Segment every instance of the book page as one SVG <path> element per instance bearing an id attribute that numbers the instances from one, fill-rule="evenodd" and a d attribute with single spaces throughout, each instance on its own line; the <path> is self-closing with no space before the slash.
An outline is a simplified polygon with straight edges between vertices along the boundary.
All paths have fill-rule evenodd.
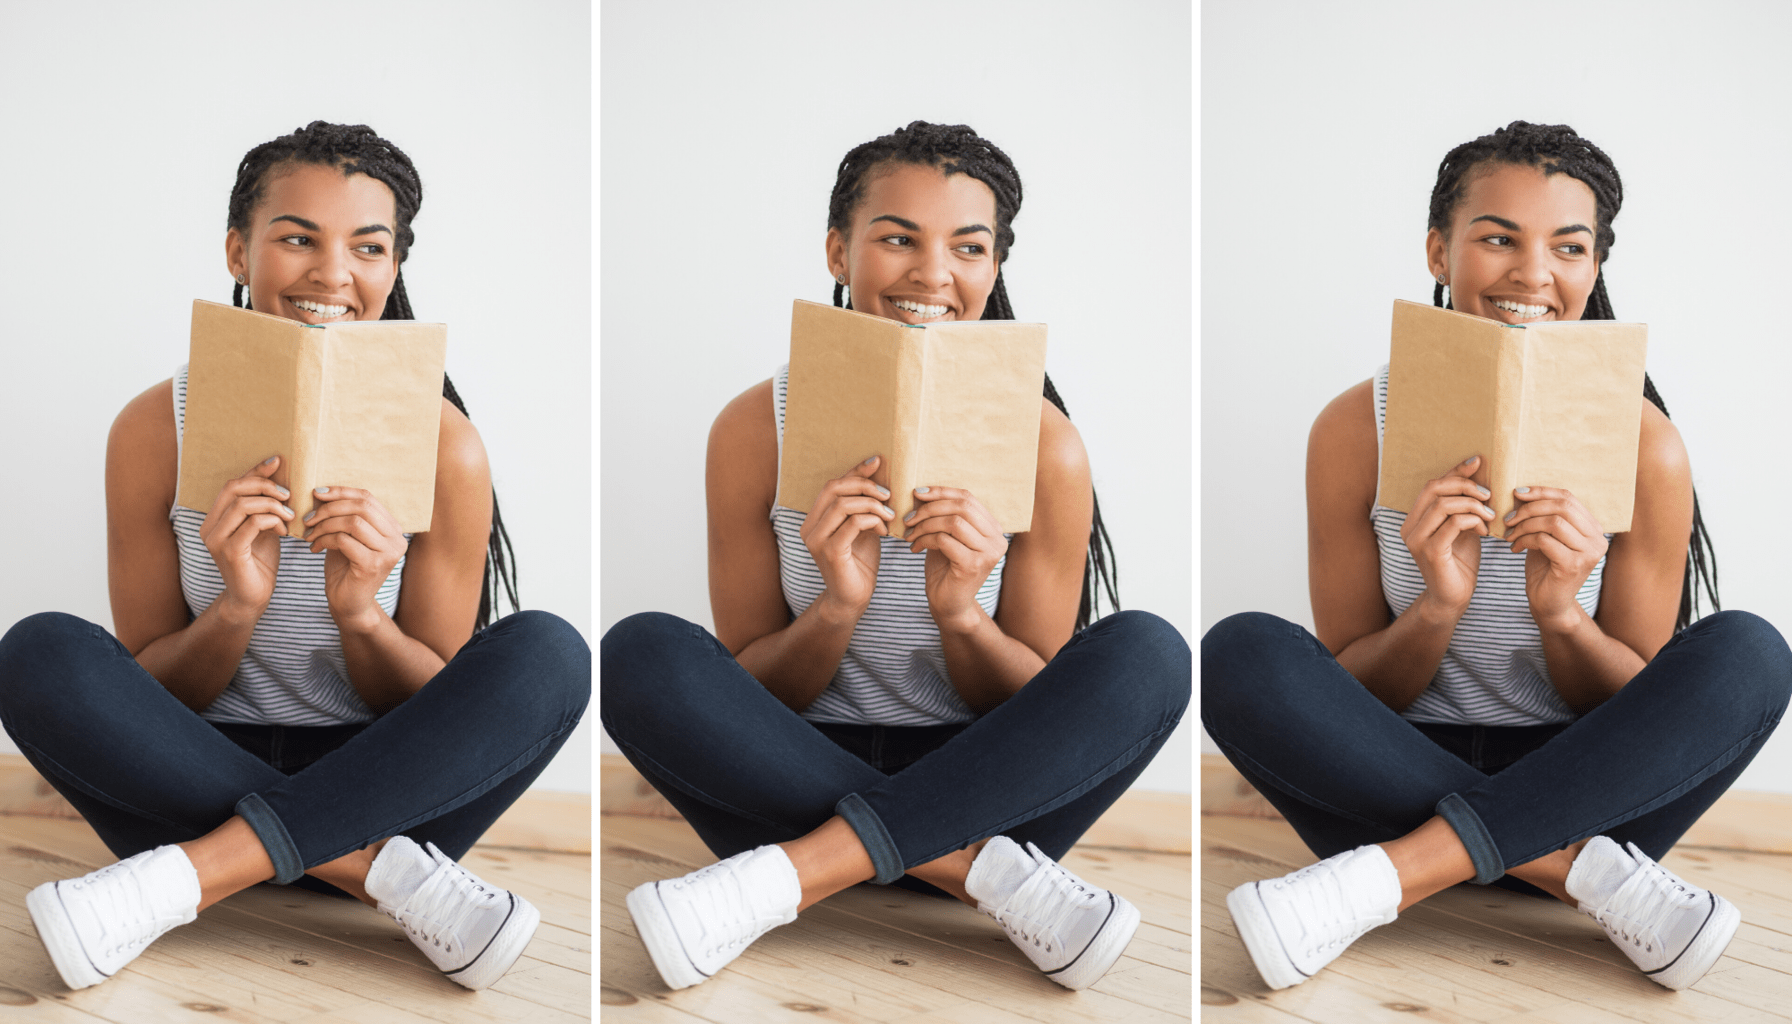
<path id="1" fill-rule="evenodd" d="M 296 491 L 304 481 L 294 481 L 296 434 L 295 394 L 299 386 L 302 343 L 309 328 L 289 320 L 198 300 L 193 309 L 184 428 L 182 434 L 177 502 L 180 506 L 208 512 L 225 483 L 244 474 L 272 454 L 284 459 L 273 480 Z"/>
<path id="2" fill-rule="evenodd" d="M 364 321 L 324 324 L 323 386 L 316 428 L 315 485 L 366 488 L 391 514 L 404 533 L 426 532 L 431 525 L 437 452 L 440 431 L 446 339 L 446 325 L 408 321 Z M 310 504 L 311 493 L 293 496 Z"/>
<path id="3" fill-rule="evenodd" d="M 902 337 L 909 329 L 894 321 L 798 300 L 793 310 L 786 410 L 780 456 L 777 505 L 809 513 L 822 487 L 875 453 L 885 459 L 873 479 L 892 490 L 891 508 L 898 512 L 897 524 L 906 512 L 897 502 L 903 496 L 895 473 L 913 469 L 898 465 L 897 416 L 898 393 L 904 374 Z M 918 386 L 920 338 L 916 337 L 908 352 L 910 390 Z"/>
<path id="4" fill-rule="evenodd" d="M 1499 350 L 1504 326 L 1482 318 L 1405 301 L 1394 302 L 1388 390 L 1376 504 L 1408 514 L 1426 482 L 1441 477 L 1470 456 L 1481 455 L 1484 461 L 1475 477 L 1487 487 L 1495 453 L 1495 420 L 1498 402 Z"/>
<path id="5" fill-rule="evenodd" d="M 1008 533 L 1028 532 L 1032 521 L 1046 345 L 1046 325 L 1006 321 L 978 321 L 927 326 L 916 484 L 969 489 Z"/>
<path id="6" fill-rule="evenodd" d="M 1530 325 L 1521 332 L 1528 336 L 1514 485 L 1558 487 L 1571 490 L 1607 533 L 1623 533 L 1631 529 L 1643 398 L 1642 389 L 1646 351 L 1646 325 L 1605 321 L 1576 321 Z"/>

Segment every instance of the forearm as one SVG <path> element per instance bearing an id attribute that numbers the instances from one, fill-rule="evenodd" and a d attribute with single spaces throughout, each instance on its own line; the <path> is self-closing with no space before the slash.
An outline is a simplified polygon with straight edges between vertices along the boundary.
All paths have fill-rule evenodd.
<path id="1" fill-rule="evenodd" d="M 837 606 L 825 592 L 785 628 L 757 638 L 735 654 L 737 661 L 777 699 L 796 712 L 804 711 L 832 681 L 863 610 Z"/>
<path id="2" fill-rule="evenodd" d="M 383 714 L 413 696 L 445 666 L 445 660 L 425 643 L 407 635 L 382 609 L 376 605 L 352 617 L 342 616 L 336 618 L 350 683 L 369 707 L 377 713 Z"/>
<path id="3" fill-rule="evenodd" d="M 1009 636 L 979 607 L 975 607 L 956 618 L 941 622 L 937 615 L 949 681 L 968 706 L 980 716 L 1013 696 L 1044 667 L 1046 661 L 1024 643 Z"/>
<path id="4" fill-rule="evenodd" d="M 1378 699 L 1396 712 L 1403 711 L 1424 691 L 1436 674 L 1464 609 L 1441 608 L 1426 590 L 1386 628 L 1360 637 L 1337 653 L 1337 662 Z"/>
<path id="5" fill-rule="evenodd" d="M 1558 618 L 1538 621 L 1546 663 L 1552 684 L 1565 703 L 1578 714 L 1584 714 L 1614 695 L 1646 665 L 1644 659 L 1626 644 L 1606 634 L 1577 604 L 1571 611 Z"/>
<path id="6" fill-rule="evenodd" d="M 136 661 L 188 708 L 199 713 L 211 705 L 231 682 L 253 634 L 262 609 L 241 608 L 233 604 L 226 594 L 220 596 L 186 627 L 153 640 L 135 654 Z"/>

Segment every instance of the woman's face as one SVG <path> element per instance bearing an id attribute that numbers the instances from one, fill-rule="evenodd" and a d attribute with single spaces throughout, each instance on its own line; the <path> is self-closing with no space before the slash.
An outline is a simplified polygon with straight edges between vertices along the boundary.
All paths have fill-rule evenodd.
<path id="1" fill-rule="evenodd" d="M 1455 310 L 1510 324 L 1580 319 L 1597 278 L 1598 266 L 1593 253 L 1597 225 L 1595 196 L 1585 183 L 1564 173 L 1546 175 L 1540 167 L 1502 163 L 1475 170 L 1452 216 L 1448 238 L 1434 228 L 1427 236 L 1427 258 L 1433 277 L 1443 274 Z"/>
<path id="2" fill-rule="evenodd" d="M 271 170 L 261 202 L 251 213 L 247 238 L 234 228 L 227 233 L 227 263 L 232 276 L 244 275 L 254 310 L 308 323 L 380 319 L 399 270 L 395 253 L 396 203 L 390 188 L 376 179 L 360 173 L 346 175 L 338 168 L 309 163 Z"/>
<path id="3" fill-rule="evenodd" d="M 852 217 L 850 237 L 830 228 L 826 248 L 830 274 L 846 277 L 853 309 L 908 324 L 980 319 L 998 273 L 993 244 L 996 213 L 994 193 L 983 182 L 964 174 L 947 175 L 930 166 L 901 164 L 874 172 Z"/>

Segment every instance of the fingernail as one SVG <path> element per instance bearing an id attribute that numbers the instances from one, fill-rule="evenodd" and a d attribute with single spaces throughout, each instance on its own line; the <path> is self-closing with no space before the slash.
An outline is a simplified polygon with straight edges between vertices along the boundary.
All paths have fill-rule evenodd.
<path id="1" fill-rule="evenodd" d="M 1467 459 L 1463 461 L 1462 465 L 1468 465 L 1473 463 L 1477 460 L 1479 456 L 1472 456 Z"/>
<path id="2" fill-rule="evenodd" d="M 925 494 L 929 492 L 929 487 L 923 486 L 915 488 L 915 493 L 920 494 Z"/>
<path id="3" fill-rule="evenodd" d="M 271 464 L 275 462 L 278 456 L 271 456 L 264 460 L 263 465 Z"/>
<path id="4" fill-rule="evenodd" d="M 275 485 L 277 493 L 280 498 L 285 499 L 290 497 L 290 493 L 288 489 L 279 485 Z"/>
<path id="5" fill-rule="evenodd" d="M 1511 511 L 1504 518 L 1504 522 L 1509 523 L 1516 517 L 1516 510 Z"/>
<path id="6" fill-rule="evenodd" d="M 1496 513 L 1489 507 L 1485 505 L 1481 505 L 1483 512 L 1491 519 Z"/>
<path id="7" fill-rule="evenodd" d="M 879 505 L 885 515 L 892 517 L 894 517 L 894 511 L 887 506 Z"/>
<path id="8" fill-rule="evenodd" d="M 330 488 L 327 486 L 320 486 L 315 489 L 317 494 L 324 494 L 329 492 Z"/>
<path id="9" fill-rule="evenodd" d="M 890 491 L 879 484 L 876 489 L 880 497 L 886 499 L 890 498 Z"/>
<path id="10" fill-rule="evenodd" d="M 912 510 L 909 514 L 904 517 L 903 521 L 907 523 L 913 519 L 917 511 Z"/>
<path id="11" fill-rule="evenodd" d="M 1477 491 L 1482 499 L 1490 498 L 1491 493 L 1487 488 L 1477 485 Z"/>
<path id="12" fill-rule="evenodd" d="M 294 514 L 293 510 L 289 506 L 282 505 L 281 508 L 289 517 Z"/>
<path id="13" fill-rule="evenodd" d="M 314 509 L 306 515 L 303 519 L 304 522 L 309 523 L 313 519 L 316 514 L 316 510 Z"/>
<path id="14" fill-rule="evenodd" d="M 1529 487 L 1519 487 L 1515 489 L 1515 493 L 1521 494 L 1528 493 L 1530 489 Z"/>
<path id="15" fill-rule="evenodd" d="M 864 464 L 870 464 L 876 460 L 877 456 L 874 455 L 864 460 Z"/>

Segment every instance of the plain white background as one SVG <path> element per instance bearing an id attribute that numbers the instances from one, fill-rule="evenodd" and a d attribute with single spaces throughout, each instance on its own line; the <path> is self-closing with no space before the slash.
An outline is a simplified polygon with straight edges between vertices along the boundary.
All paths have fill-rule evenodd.
<path id="1" fill-rule="evenodd" d="M 1018 319 L 1049 323 L 1048 368 L 1088 448 L 1101 507 L 1118 553 L 1123 605 L 1155 611 L 1192 638 L 1190 501 L 1191 224 L 1190 5 L 1180 2 L 969 4 L 931 0 L 901 7 L 797 1 L 770 5 L 605 3 L 601 47 L 601 629 L 636 611 L 664 610 L 708 627 L 703 470 L 706 432 L 722 406 L 785 362 L 792 299 L 832 300 L 823 254 L 827 203 L 839 162 L 849 148 L 917 119 L 970 125 L 1014 158 L 1026 191 L 1005 276 Z M 1188 792 L 1191 778 L 1191 712 L 1137 786 Z"/>
<path id="2" fill-rule="evenodd" d="M 494 19 L 478 4 L 321 2 L 303 7 L 225 3 L 64 5 L 7 3 L 0 19 L 0 304 L 5 370 L 0 383 L 0 478 L 13 482 L 14 496 L 0 504 L 0 629 L 33 612 L 59 609 L 111 627 L 106 587 L 103 461 L 107 429 L 123 404 L 185 362 L 192 299 L 230 300 L 223 250 L 228 195 L 245 151 L 315 119 L 370 125 L 404 149 L 419 168 L 426 192 L 404 277 L 418 317 L 449 324 L 448 368 L 484 440 L 519 568 L 524 606 L 554 611 L 592 637 L 590 571 L 591 146 L 590 8 L 580 0 L 512 2 Z M 591 715 L 536 784 L 558 790 L 589 791 Z"/>
<path id="3" fill-rule="evenodd" d="M 1306 432 L 1324 403 L 1385 363 L 1392 299 L 1429 302 L 1432 290 L 1423 257 L 1428 201 L 1439 161 L 1450 148 L 1514 120 L 1570 124 L 1614 158 L 1626 190 L 1605 278 L 1618 318 L 1650 324 L 1649 370 L 1690 452 L 1697 492 L 1721 563 L 1723 602 L 1792 629 L 1792 591 L 1779 523 L 1792 489 L 1777 452 L 1788 438 L 1788 327 L 1779 312 L 1792 264 L 1776 226 L 1792 155 L 1792 127 L 1781 114 L 1792 76 L 1784 51 L 1792 15 L 1773 5 L 1520 2 L 1503 6 L 1495 20 L 1478 7 L 1411 3 L 1340 5 L 1226 0 L 1203 5 L 1201 81 L 1203 131 L 1201 629 L 1238 610 L 1265 610 L 1312 628 L 1307 592 L 1303 472 Z M 1744 789 L 1792 792 L 1792 732 L 1782 728 L 1735 784 Z"/>

